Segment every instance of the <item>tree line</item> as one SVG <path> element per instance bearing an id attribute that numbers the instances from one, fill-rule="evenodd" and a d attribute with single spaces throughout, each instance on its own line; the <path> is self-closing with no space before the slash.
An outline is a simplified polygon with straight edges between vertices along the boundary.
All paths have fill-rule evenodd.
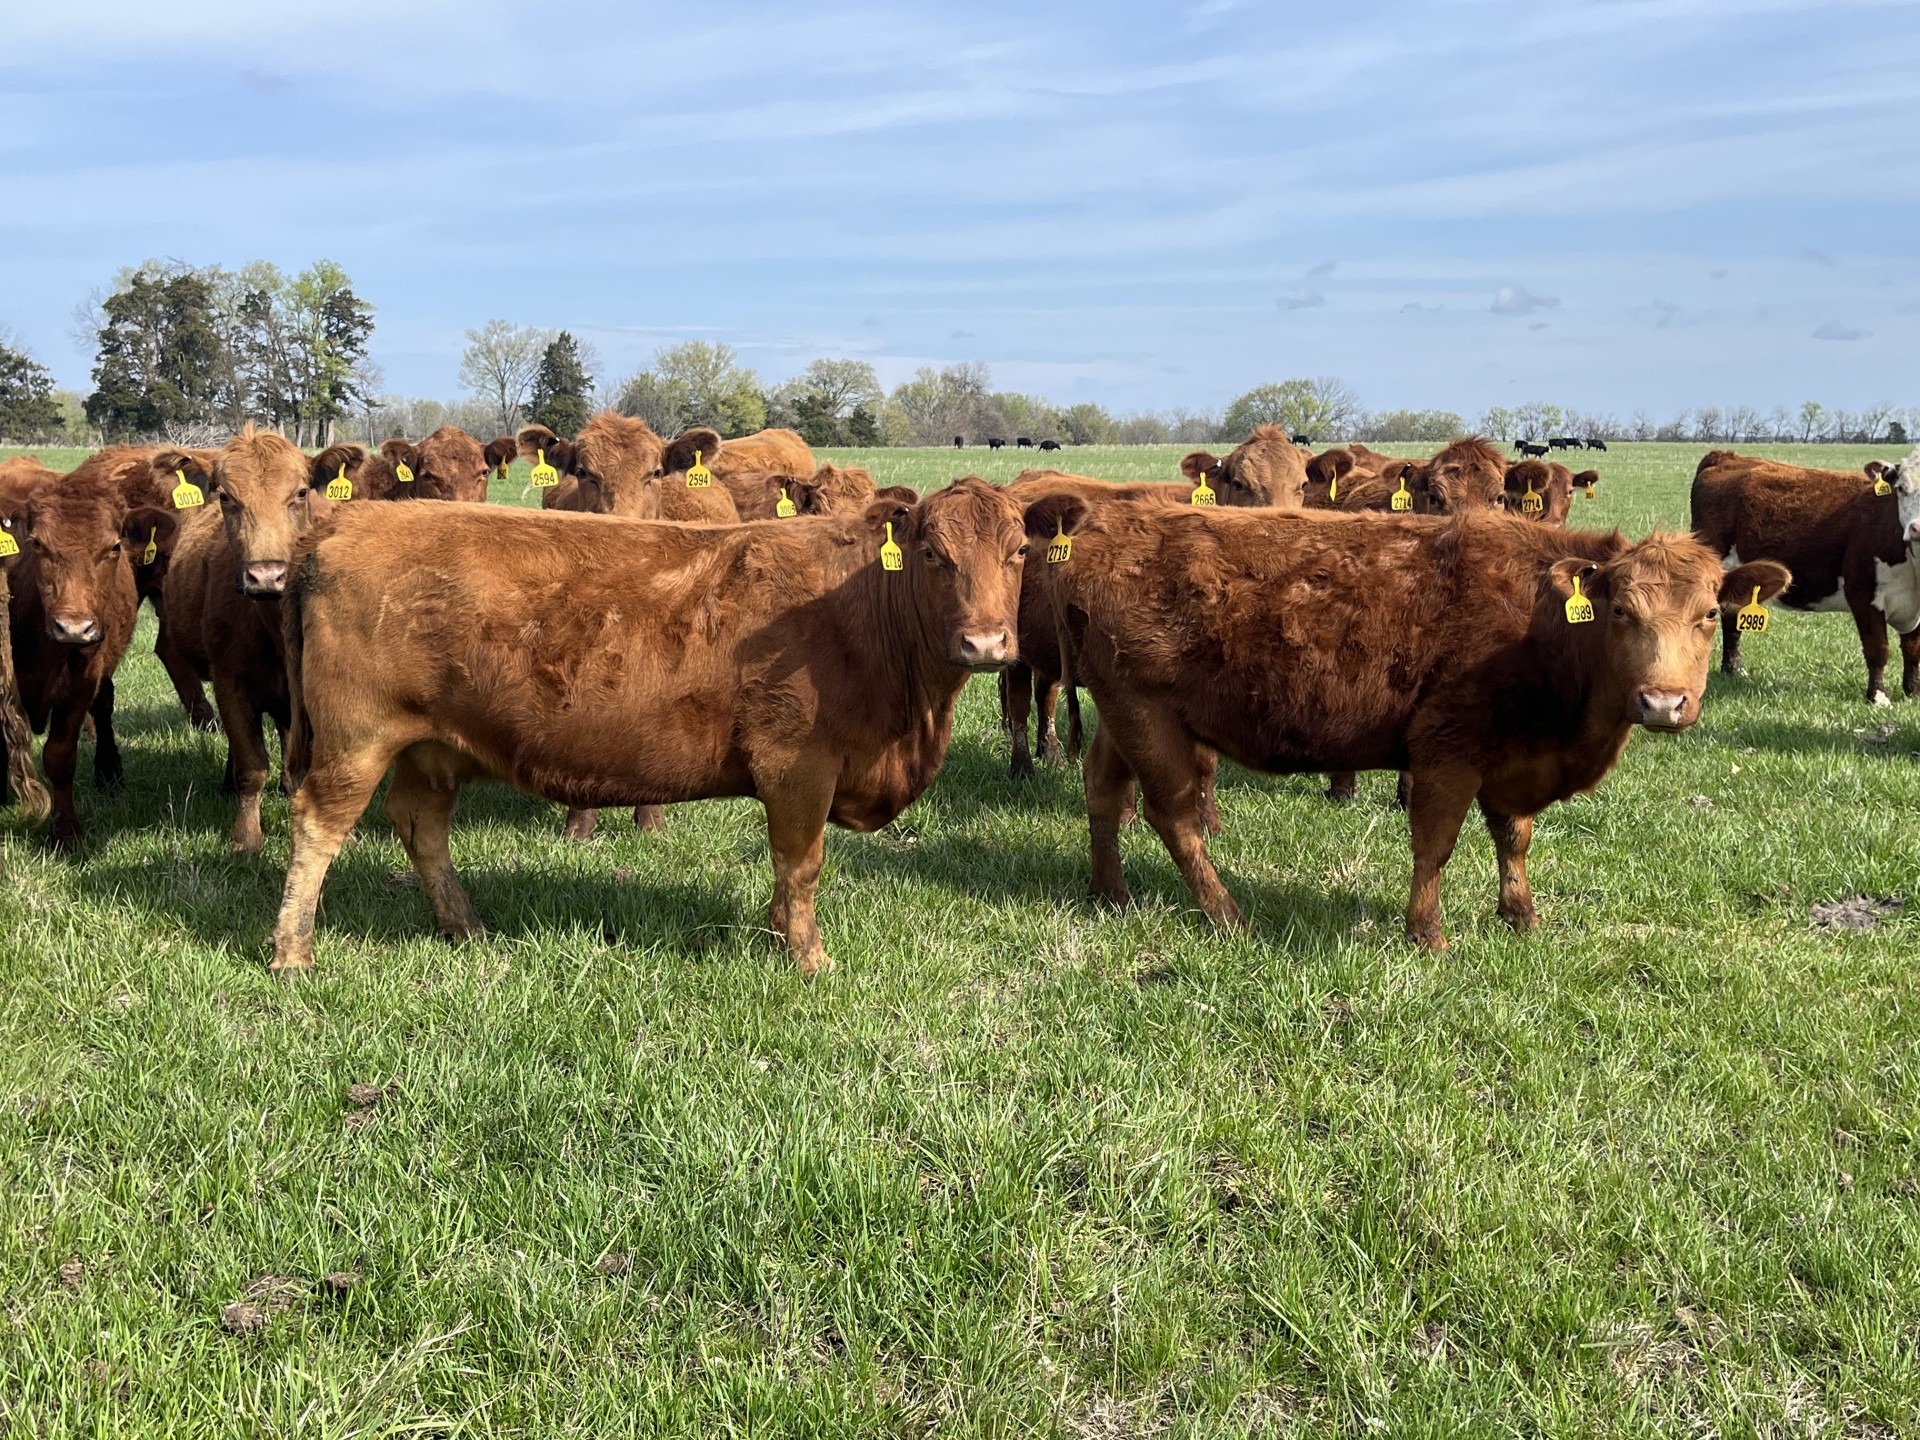
<path id="1" fill-rule="evenodd" d="M 1883 405 L 1853 412 L 1809 400 L 1796 409 L 1701 406 L 1659 423 L 1642 410 L 1628 419 L 1540 402 L 1487 409 L 1473 422 L 1450 410 L 1365 410 L 1349 387 L 1333 377 L 1302 377 L 1256 386 L 1220 410 L 1116 413 L 1090 401 L 1060 407 L 1044 397 L 996 389 L 984 363 L 924 367 L 889 391 L 864 360 L 819 358 L 788 380 L 768 385 L 726 344 L 692 341 L 659 349 L 644 370 L 610 379 L 591 346 L 570 333 L 494 320 L 468 332 L 457 378 L 466 395 L 449 401 L 389 395 L 368 352 L 375 314 L 342 267 L 325 259 L 291 275 L 264 261 L 230 269 L 151 260 L 123 271 L 76 314 L 76 330 L 95 355 L 90 393 L 61 390 L 31 353 L 0 330 L 0 440 L 24 444 L 154 439 L 193 443 L 218 438 L 249 420 L 264 421 L 311 447 L 349 436 L 373 443 L 395 433 L 418 437 L 448 423 L 478 434 L 511 433 L 529 420 L 571 435 L 600 407 L 644 418 L 662 434 L 706 424 L 731 437 L 772 426 L 793 427 L 813 446 L 928 446 L 1024 437 L 1075 444 L 1223 443 L 1268 422 L 1315 439 L 1440 443 L 1473 431 L 1505 441 L 1561 435 L 1603 439 L 1741 443 L 1769 441 L 1903 443 L 1920 425 L 1920 410 Z"/>

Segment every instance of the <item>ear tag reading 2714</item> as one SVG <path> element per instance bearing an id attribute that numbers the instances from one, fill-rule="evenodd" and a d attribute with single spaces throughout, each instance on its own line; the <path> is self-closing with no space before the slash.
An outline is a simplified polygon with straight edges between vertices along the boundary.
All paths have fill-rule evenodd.
<path id="1" fill-rule="evenodd" d="M 560 477 L 558 470 L 545 460 L 543 449 L 538 449 L 536 462 L 531 471 L 531 482 L 535 487 L 548 488 L 557 485 Z"/>
<path id="2" fill-rule="evenodd" d="M 1407 512 L 1411 510 L 1412 502 L 1412 497 L 1406 486 L 1404 473 L 1400 476 L 1399 486 L 1390 498 L 1391 510 L 1395 512 Z M 1330 486 L 1330 500 L 1332 492 Z"/>
<path id="3" fill-rule="evenodd" d="M 1577 574 L 1573 579 L 1573 593 L 1565 603 L 1566 620 L 1570 624 L 1580 624 L 1592 622 L 1596 616 L 1590 600 L 1582 595 L 1580 578 Z"/>
<path id="4" fill-rule="evenodd" d="M 695 450 L 695 464 L 686 473 L 686 483 L 688 488 L 709 488 L 712 482 L 712 475 L 702 462 L 702 452 Z M 900 568 L 896 566 L 889 568 Z"/>
<path id="5" fill-rule="evenodd" d="M 179 484 L 170 492 L 175 509 L 195 508 L 205 503 L 204 491 L 187 479 L 183 469 L 175 471 Z"/>
<path id="6" fill-rule="evenodd" d="M 1534 490 L 1531 478 L 1528 478 L 1527 487 L 1521 501 L 1521 511 L 1528 516 L 1534 516 L 1543 513 L 1544 507 L 1543 498 Z"/>
<path id="7" fill-rule="evenodd" d="M 1216 492 L 1209 486 L 1203 472 L 1190 496 L 1190 503 L 1195 506 L 1214 506 L 1217 502 Z"/>
<path id="8" fill-rule="evenodd" d="M 1764 633 L 1768 627 L 1769 612 L 1759 602 L 1760 587 L 1755 586 L 1750 603 L 1736 611 L 1736 631 L 1740 633 Z"/>
<path id="9" fill-rule="evenodd" d="M 415 479 L 414 473 L 404 461 L 396 464 L 395 469 L 396 478 L 399 483 L 414 483 Z"/>
<path id="10" fill-rule="evenodd" d="M 797 515 L 797 506 L 788 493 L 787 489 L 783 486 L 780 498 L 776 505 L 776 515 L 780 518 L 790 518 Z"/>
<path id="11" fill-rule="evenodd" d="M 886 526 L 886 538 L 880 550 L 880 557 L 883 569 L 889 571 L 902 571 L 905 558 L 901 549 L 893 539 L 891 521 Z"/>
<path id="12" fill-rule="evenodd" d="M 326 485 L 326 494 L 328 499 L 338 501 L 351 500 L 353 493 L 352 481 L 347 477 L 345 464 L 341 464 L 336 477 Z"/>
<path id="13" fill-rule="evenodd" d="M 1057 517 L 1056 534 L 1048 544 L 1046 557 L 1049 564 L 1061 564 L 1070 561 L 1073 537 L 1064 532 L 1064 517 Z"/>

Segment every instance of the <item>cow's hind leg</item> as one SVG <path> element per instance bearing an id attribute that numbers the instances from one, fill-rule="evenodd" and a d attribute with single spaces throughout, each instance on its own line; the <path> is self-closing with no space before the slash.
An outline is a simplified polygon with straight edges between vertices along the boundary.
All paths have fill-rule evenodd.
<path id="1" fill-rule="evenodd" d="M 1018 782 L 1033 778 L 1035 770 L 1029 743 L 1028 725 L 1033 703 L 1034 674 L 1025 664 L 1014 664 L 1000 674 L 1001 715 L 1002 727 L 1010 735 L 1011 749 L 1010 777 Z"/>
<path id="2" fill-rule="evenodd" d="M 280 974 L 310 970 L 313 964 L 312 933 L 322 885 L 331 862 L 370 801 L 392 758 L 390 749 L 363 746 L 337 756 L 315 754 L 304 781 L 291 802 L 291 853 L 283 901 L 275 928 L 272 971 Z"/>
<path id="3" fill-rule="evenodd" d="M 1483 797 L 1480 804 L 1484 820 L 1496 850 L 1499 884 L 1498 914 L 1516 931 L 1524 932 L 1536 928 L 1538 923 L 1531 894 L 1526 865 L 1533 827 L 1533 817 L 1507 815 L 1490 806 Z"/>
<path id="4" fill-rule="evenodd" d="M 442 935 L 455 942 L 484 934 L 484 927 L 454 871 L 449 846 L 451 819 L 460 786 L 472 772 L 451 749 L 423 741 L 402 752 L 397 759 L 384 807 L 413 865 Z"/>
<path id="5" fill-rule="evenodd" d="M 1083 764 L 1083 782 L 1091 848 L 1091 887 L 1093 894 L 1123 908 L 1130 903 L 1119 852 L 1118 837 L 1126 812 L 1132 809 L 1135 777 L 1103 719 L 1087 749 Z"/>
<path id="6" fill-rule="evenodd" d="M 569 809 L 563 829 L 563 837 L 574 842 L 585 842 L 591 840 L 595 833 L 597 822 L 597 809 Z"/>
<path id="7" fill-rule="evenodd" d="M 1920 694 L 1920 627 L 1900 636 L 1900 643 L 1903 665 L 1902 685 L 1903 693 L 1910 698 Z"/>
<path id="8" fill-rule="evenodd" d="M 643 804 L 635 807 L 633 811 L 633 820 L 636 828 L 644 832 L 659 832 L 665 830 L 664 807 L 657 804 Z"/>
<path id="9" fill-rule="evenodd" d="M 1215 784 L 1218 765 L 1218 753 L 1207 747 L 1199 747 L 1196 752 L 1199 764 L 1199 808 L 1201 819 L 1207 834 L 1217 836 L 1224 831 L 1217 804 Z"/>
<path id="10" fill-rule="evenodd" d="M 1849 594 L 1847 599 L 1858 630 L 1868 674 L 1866 697 L 1868 702 L 1877 706 L 1891 705 L 1891 698 L 1885 688 L 1884 677 L 1890 653 L 1885 615 L 1873 604 L 1870 596 Z"/>
<path id="11" fill-rule="evenodd" d="M 1059 763 L 1063 757 L 1056 726 L 1056 714 L 1061 688 L 1059 677 L 1039 675 L 1036 671 L 1035 678 L 1037 725 L 1037 749 L 1039 758 L 1049 763 Z"/>
<path id="12" fill-rule="evenodd" d="M 192 726 L 203 731 L 217 731 L 220 727 L 215 713 L 208 701 L 201 681 L 190 661 L 183 655 L 162 608 L 156 603 L 155 608 L 160 621 L 155 639 L 155 655 L 162 665 Z"/>
<path id="13" fill-rule="evenodd" d="M 104 790 L 117 790 L 122 786 L 124 777 L 123 764 L 114 729 L 113 717 L 115 697 L 113 676 L 103 677 L 91 708 L 95 731 L 95 746 L 93 776 L 95 787 Z"/>
<path id="14" fill-rule="evenodd" d="M 42 763 L 52 800 L 49 843 L 56 852 L 70 852 L 77 847 L 81 834 L 74 798 L 73 787 L 77 765 L 79 738 L 85 714 L 81 709 L 55 709 L 49 717 L 42 757 Z"/>
<path id="15" fill-rule="evenodd" d="M 1325 793 L 1327 799 L 1337 802 L 1346 802 L 1355 799 L 1357 795 L 1357 774 L 1353 772 L 1327 772 L 1328 787 Z"/>
<path id="16" fill-rule="evenodd" d="M 833 963 L 822 942 L 815 916 L 815 891 L 824 856 L 824 832 L 833 797 L 834 778 L 830 772 L 820 784 L 804 773 L 784 777 L 770 790 L 763 790 L 775 884 L 769 913 L 771 928 L 780 936 L 803 975 L 810 978 Z"/>
<path id="17" fill-rule="evenodd" d="M 1226 928 L 1244 928 L 1245 918 L 1219 878 L 1206 852 L 1202 804 L 1212 751 L 1193 742 L 1171 719 L 1122 713 L 1116 715 L 1102 714 L 1101 727 L 1139 780 L 1145 817 L 1161 838 L 1202 910 L 1217 924 Z"/>
<path id="18" fill-rule="evenodd" d="M 1721 669 L 1724 674 L 1744 678 L 1748 673 L 1741 659 L 1740 648 L 1740 633 L 1738 629 L 1735 608 L 1723 606 L 1722 617 L 1722 654 Z"/>
<path id="19" fill-rule="evenodd" d="M 1478 776 L 1460 770 L 1427 770 L 1419 772 L 1410 798 L 1409 819 L 1414 865 L 1406 928 L 1409 939 L 1430 950 L 1444 950 L 1449 947 L 1441 922 L 1439 899 L 1442 874 L 1456 844 L 1460 827 L 1479 789 Z"/>

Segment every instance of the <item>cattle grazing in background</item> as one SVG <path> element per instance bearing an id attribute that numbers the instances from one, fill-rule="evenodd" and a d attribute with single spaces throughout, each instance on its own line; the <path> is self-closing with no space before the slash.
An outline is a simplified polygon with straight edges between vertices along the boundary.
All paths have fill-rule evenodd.
<path id="1" fill-rule="evenodd" d="M 877 494 L 870 472 L 861 467 L 824 465 L 808 477 L 762 476 L 758 494 L 746 493 L 744 485 L 735 493 L 740 521 L 750 521 L 803 516 L 857 515 L 873 502 Z M 789 508 L 783 513 L 781 508 L 783 500 Z"/>
<path id="2" fill-rule="evenodd" d="M 488 499 L 489 477 L 511 459 L 514 452 L 499 439 L 484 445 L 460 427 L 446 424 L 415 444 L 397 436 L 383 443 L 379 452 L 392 469 L 393 483 L 380 495 L 355 498 L 427 499 L 483 503 Z"/>
<path id="3" fill-rule="evenodd" d="M 80 733 L 90 716 L 95 730 L 94 782 L 100 788 L 118 787 L 124 774 L 113 725 L 114 674 L 133 633 L 139 600 L 134 571 L 171 547 L 176 526 L 173 512 L 148 505 L 129 510 L 116 466 L 122 455 L 110 450 L 97 455 L 70 474 L 36 486 L 0 518 L 21 554 L 10 566 L 10 660 L 27 727 L 47 734 L 41 760 L 51 794 L 50 844 L 58 851 L 72 851 L 82 836 L 73 794 Z M 25 765 L 31 766 L 30 740 L 12 732 L 11 716 L 0 727 L 9 745 L 25 741 Z M 7 772 L 12 777 L 19 757 L 9 752 Z"/>
<path id="4" fill-rule="evenodd" d="M 1608 447 L 1604 439 L 1590 438 L 1585 441 L 1585 447 L 1589 450 L 1594 450 L 1606 452 Z"/>
<path id="5" fill-rule="evenodd" d="M 1041 451 L 1059 451 L 1062 447 L 1058 440 L 1048 439 L 1041 442 L 1038 447 Z"/>
<path id="6" fill-rule="evenodd" d="M 987 444 L 990 450 L 997 450 L 1004 447 L 1005 443 L 1004 439 L 997 437 L 989 437 Z"/>
<path id="7" fill-rule="evenodd" d="M 1549 437 L 1547 444 L 1553 450 L 1582 448 L 1582 441 L 1577 438 L 1560 436 L 1562 437 Z"/>
<path id="8" fill-rule="evenodd" d="M 964 448 L 965 443 L 963 437 L 956 434 L 953 438 L 953 448 L 959 449 Z"/>
<path id="9" fill-rule="evenodd" d="M 1516 448 L 1524 458 L 1543 457 L 1549 453 L 1549 446 L 1536 444 L 1523 440 L 1516 442 Z"/>
<path id="10" fill-rule="evenodd" d="M 344 465 L 352 475 L 367 457 L 358 445 L 338 445 L 309 458 L 282 435 L 248 426 L 216 451 L 157 451 L 150 462 L 153 474 L 165 481 L 180 472 L 205 493 L 206 504 L 183 512 L 169 566 L 163 627 L 199 676 L 211 682 L 228 746 L 226 782 L 237 798 L 230 843 L 235 851 L 256 855 L 264 844 L 259 810 L 271 769 L 263 722 L 270 716 L 284 741 L 289 719 L 280 601 L 287 584 L 296 541 L 317 518 L 334 508 L 385 511 L 389 507 L 329 501 L 325 489 Z M 421 568 L 431 557 L 417 552 L 406 563 Z"/>
<path id="11" fill-rule="evenodd" d="M 571 440 L 563 440 L 543 425 L 526 426 L 515 437 L 520 457 L 552 467 L 559 479 L 542 490 L 542 508 L 694 523 L 726 524 L 738 522 L 738 512 L 728 489 L 717 481 L 717 472 L 709 462 L 719 457 L 724 445 L 717 431 L 697 426 L 669 442 L 655 433 L 645 420 L 604 410 L 592 417 Z M 705 486 L 689 483 L 697 461 L 709 471 Z"/>
<path id="12" fill-rule="evenodd" d="M 1290 442 L 1296 446 L 1304 447 L 1311 446 L 1313 442 L 1309 436 L 1305 434 L 1294 434 L 1290 436 Z"/>
<path id="13" fill-rule="evenodd" d="M 1016 438 L 1015 444 L 1017 448 L 1032 448 L 1034 442 L 1028 437 L 1022 436 Z"/>
<path id="14" fill-rule="evenodd" d="M 574 806 L 751 795 L 764 803 L 775 878 L 770 924 L 804 975 L 831 965 L 814 916 L 814 895 L 828 822 L 865 832 L 889 823 L 932 782 L 950 739 L 955 702 L 971 673 L 1011 661 L 1025 545 L 1019 510 L 1002 489 L 969 477 L 911 507 L 879 501 L 860 517 L 708 529 L 525 513 L 486 516 L 453 507 L 405 515 L 375 507 L 343 507 L 305 546 L 288 619 L 289 670 L 295 688 L 293 847 L 274 943 L 276 972 L 310 968 L 315 911 L 328 865 L 391 768 L 386 805 L 442 932 L 457 939 L 481 932 L 481 921 L 453 871 L 448 841 L 458 788 L 483 775 Z M 416 617 L 406 628 L 381 623 L 393 613 Z"/>
<path id="15" fill-rule="evenodd" d="M 1807 468 L 1726 451 L 1711 451 L 1698 464 L 1691 491 L 1691 524 L 1702 541 L 1724 556 L 1729 567 L 1758 557 L 1779 560 L 1795 577 L 1782 602 L 1798 610 L 1850 610 L 1857 628 L 1868 675 L 1866 699 L 1877 706 L 1892 703 L 1883 680 L 1889 657 L 1888 624 L 1901 634 L 1903 693 L 1920 694 L 1920 509 L 1920 449 L 1889 473 L 1876 477 L 1888 493 L 1878 494 L 1876 478 L 1863 473 Z M 1723 622 L 1722 671 L 1744 676 L 1736 604 L 1728 609 Z"/>
<path id="16" fill-rule="evenodd" d="M 1469 807 L 1478 802 L 1498 854 L 1500 916 L 1519 931 L 1537 924 L 1525 867 L 1534 815 L 1551 803 L 1591 789 L 1612 769 L 1635 726 L 1680 731 L 1697 721 L 1719 607 L 1777 593 L 1790 579 L 1782 566 L 1758 560 L 1725 575 L 1712 552 L 1691 538 L 1656 534 L 1640 544 L 1470 511 L 1452 519 L 1372 514 L 1352 516 L 1087 505 L 1076 496 L 1047 496 L 1025 510 L 1030 541 L 1037 548 L 1061 530 L 1073 539 L 1069 559 L 1047 567 L 1046 588 L 1061 622 L 1071 726 L 1079 725 L 1074 684 L 1086 686 L 1100 710 L 1084 769 L 1094 893 L 1122 906 L 1130 901 L 1117 847 L 1120 819 L 1138 781 L 1149 820 L 1205 913 L 1225 927 L 1245 921 L 1208 859 L 1200 801 L 1203 763 L 1217 752 L 1266 773 L 1387 768 L 1411 770 L 1410 824 L 1414 864 L 1406 933 L 1426 948 L 1446 948 L 1438 901 L 1441 876 Z M 1590 605 L 1583 624 L 1567 609 L 1577 590 Z"/>

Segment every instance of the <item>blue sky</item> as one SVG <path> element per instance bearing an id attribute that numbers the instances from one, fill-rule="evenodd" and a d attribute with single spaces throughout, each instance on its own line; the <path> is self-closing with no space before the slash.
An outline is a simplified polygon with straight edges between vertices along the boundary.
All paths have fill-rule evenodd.
<path id="1" fill-rule="evenodd" d="M 394 392 L 452 397 L 463 330 L 493 317 L 574 329 L 624 374 L 666 342 L 725 340 L 771 381 L 824 354 L 868 358 L 890 385 L 924 364 L 985 360 L 1000 386 L 1129 408 L 1215 407 L 1257 382 L 1298 374 L 1339 375 L 1372 407 L 1437 405 L 1466 412 L 1535 398 L 1623 413 L 1736 403 L 1920 404 L 1912 356 L 1920 331 L 1920 6 L 1660 0 L 1548 3 L 1059 5 L 532 5 L 510 0 L 63 0 L 9 9 L 0 44 L 0 320 L 71 385 L 86 388 L 90 356 L 73 336 L 72 310 L 121 266 L 155 255 L 208 263 L 341 261 L 379 312 L 374 351 Z"/>

